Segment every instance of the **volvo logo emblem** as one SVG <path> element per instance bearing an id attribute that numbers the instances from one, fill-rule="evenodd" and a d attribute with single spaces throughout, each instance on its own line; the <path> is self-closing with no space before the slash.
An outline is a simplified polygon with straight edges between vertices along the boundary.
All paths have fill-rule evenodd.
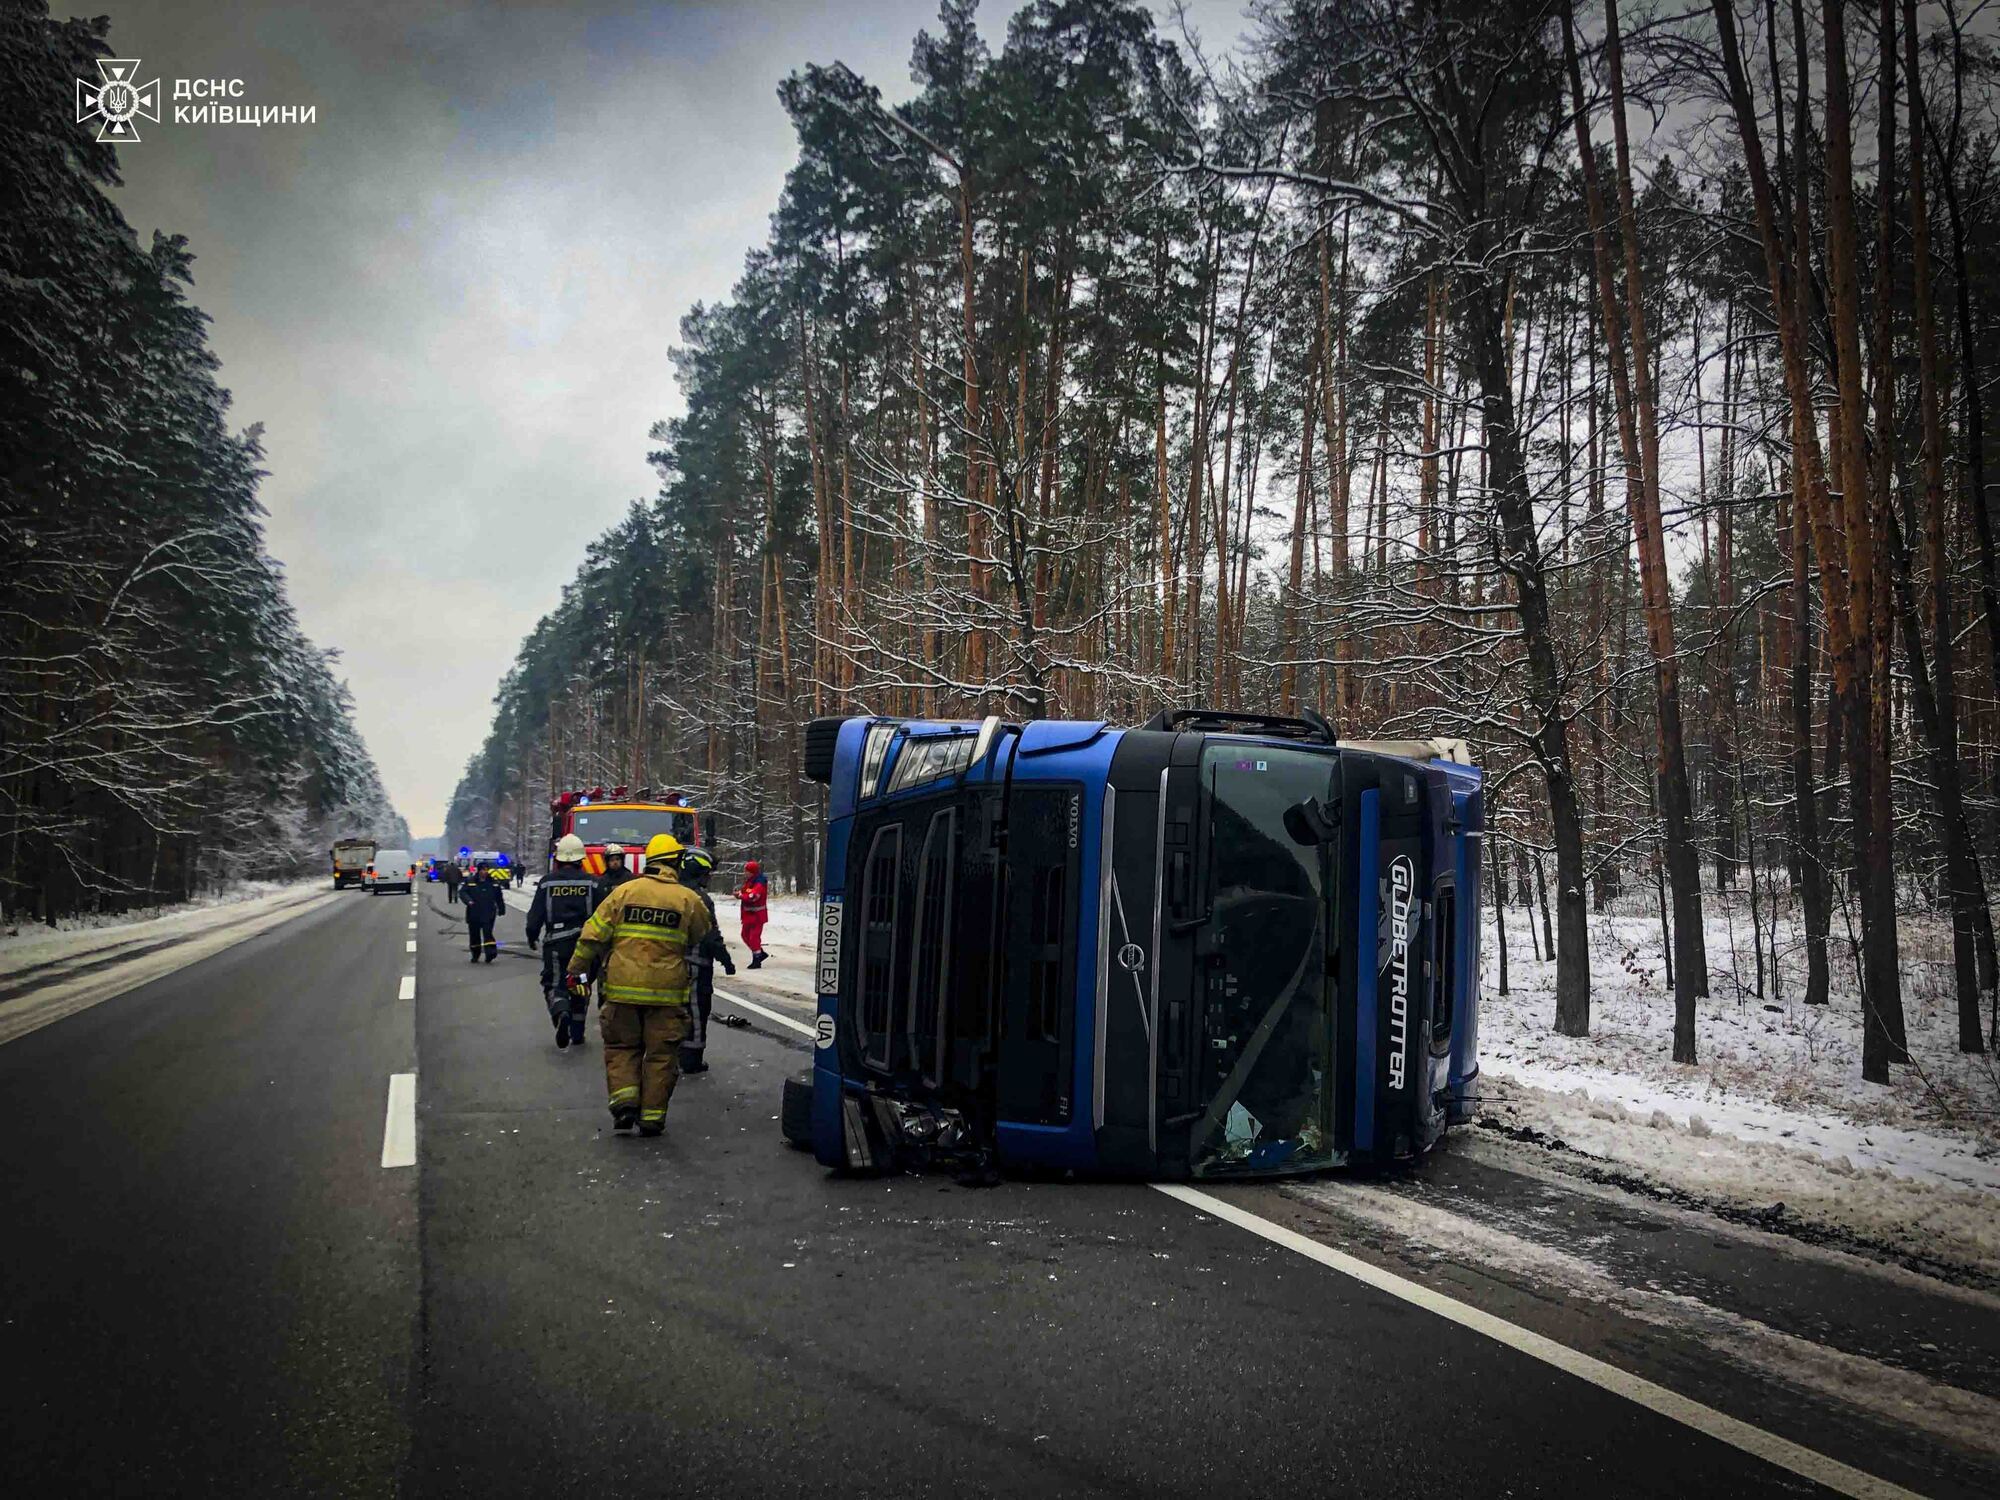
<path id="1" fill-rule="evenodd" d="M 1135 943 L 1127 942 L 1118 950 L 1117 959 L 1121 967 L 1130 972 L 1136 972 L 1144 967 L 1146 960 L 1145 950 Z"/>

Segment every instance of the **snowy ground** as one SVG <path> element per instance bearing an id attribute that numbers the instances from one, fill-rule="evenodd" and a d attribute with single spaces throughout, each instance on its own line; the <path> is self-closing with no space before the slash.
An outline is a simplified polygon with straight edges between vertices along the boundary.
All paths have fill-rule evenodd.
<path id="1" fill-rule="evenodd" d="M 14 973 L 108 949 L 143 935 L 128 929 L 145 928 L 144 937 L 177 935 L 248 914 L 248 903 L 273 904 L 313 890 L 330 890 L 330 878 L 317 875 L 295 881 L 252 881 L 235 884 L 220 893 L 204 895 L 186 903 L 133 910 L 113 915 L 86 915 L 62 919 L 55 928 L 21 921 L 0 931 L 0 974 Z M 216 917 L 223 908 L 242 908 Z"/>
<path id="2" fill-rule="evenodd" d="M 1645 892 L 1628 908 L 1591 917 L 1593 989 L 1591 1035 L 1576 1040 L 1553 1033 L 1553 963 L 1536 955 L 1524 908 L 1507 910 L 1510 994 L 1498 994 L 1498 948 L 1490 917 L 1483 935 L 1481 1124 L 1594 1160 L 1616 1177 L 1791 1229 L 1872 1246 L 1897 1256 L 2000 1276 L 2000 1069 L 1991 1057 L 1960 1054 L 1947 968 L 1949 933 L 1916 923 L 1904 930 L 1907 1023 L 1913 1061 L 1884 1088 L 1860 1078 L 1861 1015 L 1851 970 L 1836 962 L 1831 1005 L 1802 1005 L 1803 961 L 1788 923 L 1779 933 L 1779 983 L 1758 996 L 1746 898 L 1705 900 L 1712 990 L 1698 1015 L 1698 1064 L 1672 1063 L 1673 1003 L 1665 978 L 1660 929 Z"/>
<path id="3" fill-rule="evenodd" d="M 813 896 L 774 896 L 770 897 L 763 941 L 768 958 L 757 974 L 774 988 L 785 989 L 811 1001 L 815 995 L 814 964 L 817 940 L 817 902 Z M 739 905 L 725 892 L 716 894 L 716 906 L 723 933 L 740 970 L 748 958 L 740 939 Z"/>
<path id="4" fill-rule="evenodd" d="M 31 929 L 0 941 L 0 1045 L 203 959 L 332 901 L 373 899 L 358 890 L 333 892 L 329 879 L 318 877 L 233 891 L 235 897 L 190 904 L 120 922 L 78 926 L 65 930 Z"/>

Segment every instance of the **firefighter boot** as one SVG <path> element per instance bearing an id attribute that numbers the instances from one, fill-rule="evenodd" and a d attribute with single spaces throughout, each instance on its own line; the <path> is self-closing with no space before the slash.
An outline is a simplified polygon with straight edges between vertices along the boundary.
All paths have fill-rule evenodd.
<path id="1" fill-rule="evenodd" d="M 555 1032 L 555 1044 L 558 1049 L 567 1049 L 572 1039 L 569 1023 L 568 995 L 563 990 L 545 991 L 545 1001 Z"/>

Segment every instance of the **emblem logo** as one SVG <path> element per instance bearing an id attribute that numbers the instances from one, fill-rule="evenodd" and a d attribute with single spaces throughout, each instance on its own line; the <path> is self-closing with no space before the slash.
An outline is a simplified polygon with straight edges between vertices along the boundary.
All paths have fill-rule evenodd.
<path id="1" fill-rule="evenodd" d="M 141 118 L 157 123 L 160 119 L 160 79 L 141 84 L 136 81 L 140 59 L 97 59 L 100 78 L 95 82 L 76 79 L 78 124 L 94 118 L 101 121 L 96 140 L 126 143 L 140 141 L 134 122 Z"/>

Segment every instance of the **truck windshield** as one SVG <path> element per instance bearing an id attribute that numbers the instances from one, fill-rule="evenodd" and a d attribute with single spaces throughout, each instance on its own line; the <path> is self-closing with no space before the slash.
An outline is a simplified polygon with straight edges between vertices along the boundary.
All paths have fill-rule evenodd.
<path id="1" fill-rule="evenodd" d="M 1196 1097 L 1209 1101 L 1193 1134 L 1193 1170 L 1204 1175 L 1240 1170 L 1309 1169 L 1332 1164 L 1330 1077 L 1333 984 L 1325 960 L 1331 917 L 1318 846 L 1300 846 L 1285 831 L 1284 811 L 1305 798 L 1328 796 L 1332 782 L 1331 755 L 1246 742 L 1212 741 L 1204 747 L 1201 774 L 1209 859 L 1210 919 L 1199 946 L 1208 957 L 1200 1087 Z"/>
<path id="2" fill-rule="evenodd" d="M 696 830 L 693 812 L 614 807 L 581 809 L 573 815 L 572 831 L 587 844 L 617 843 L 642 845 L 657 834 L 670 834 L 684 842 L 692 842 Z"/>

